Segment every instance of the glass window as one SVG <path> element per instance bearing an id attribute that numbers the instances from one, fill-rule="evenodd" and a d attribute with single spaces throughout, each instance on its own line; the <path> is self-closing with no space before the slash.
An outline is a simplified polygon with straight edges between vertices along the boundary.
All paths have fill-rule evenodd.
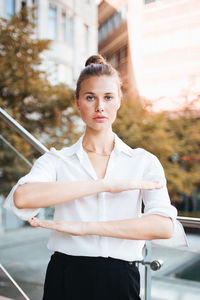
<path id="1" fill-rule="evenodd" d="M 84 37 L 83 35 L 84 42 L 85 48 L 84 46 L 85 53 L 88 53 L 89 49 L 89 26 L 85 24 L 84 27 Z"/>
<path id="2" fill-rule="evenodd" d="M 54 40 L 57 38 L 57 9 L 53 7 L 49 7 L 48 14 L 48 38 Z"/>
<path id="3" fill-rule="evenodd" d="M 104 23 L 102 26 L 102 39 L 106 38 L 107 36 L 107 23 Z"/>
<path id="4" fill-rule="evenodd" d="M 110 63 L 111 63 L 113 67 L 117 68 L 118 66 L 118 53 L 116 53 L 118 52 L 114 53 L 110 59 Z"/>
<path id="5" fill-rule="evenodd" d="M 73 37 L 74 25 L 74 21 L 72 17 L 68 16 L 67 17 L 66 22 L 67 20 L 66 33 L 67 43 L 72 46 L 73 44 Z"/>
<path id="6" fill-rule="evenodd" d="M 120 12 L 121 14 L 121 18 L 122 22 L 126 21 L 127 19 L 127 15 L 128 7 L 129 6 L 125 5 L 121 8 Z"/>
<path id="7" fill-rule="evenodd" d="M 12 17 L 14 15 L 15 11 L 15 0 L 4 0 L 5 14 L 5 18 L 9 18 L 8 19 Z"/>
<path id="8" fill-rule="evenodd" d="M 127 54 L 127 47 L 124 47 L 120 49 L 119 57 L 120 63 L 122 63 L 126 60 Z"/>
<path id="9" fill-rule="evenodd" d="M 65 42 L 67 41 L 66 26 L 66 14 L 63 10 L 61 17 L 61 40 Z"/>
<path id="10" fill-rule="evenodd" d="M 114 25 L 116 29 L 119 25 L 120 23 L 120 16 L 119 12 L 116 12 L 114 15 Z"/>
<path id="11" fill-rule="evenodd" d="M 112 33 L 113 29 L 113 21 L 111 17 L 110 20 L 109 18 L 107 22 L 108 34 Z"/>
<path id="12" fill-rule="evenodd" d="M 145 4 L 148 4 L 156 1 L 157 0 L 145 0 Z"/>
<path id="13" fill-rule="evenodd" d="M 98 41 L 101 42 L 102 38 L 102 27 L 100 27 L 98 31 Z"/>
<path id="14" fill-rule="evenodd" d="M 38 5 L 38 0 L 32 0 L 32 2 L 34 9 L 34 17 L 33 21 L 36 27 L 35 30 L 36 36 L 39 37 L 39 27 L 38 20 L 39 16 Z"/>

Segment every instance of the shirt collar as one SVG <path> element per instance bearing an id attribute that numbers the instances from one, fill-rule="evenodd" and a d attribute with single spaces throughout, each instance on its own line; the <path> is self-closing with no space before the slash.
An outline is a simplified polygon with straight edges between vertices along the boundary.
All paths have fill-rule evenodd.
<path id="1" fill-rule="evenodd" d="M 122 152 L 126 154 L 131 157 L 132 157 L 133 153 L 133 149 L 126 144 L 115 134 L 114 133 L 115 137 L 115 144 L 114 151 L 118 154 L 120 154 Z"/>
<path id="2" fill-rule="evenodd" d="M 84 151 L 82 145 L 82 143 L 84 135 L 82 135 L 78 140 L 76 143 L 69 147 L 64 148 L 58 152 L 62 152 L 63 155 L 70 156 L 76 154 L 79 158 L 81 160 L 83 159 Z M 114 134 L 115 141 L 114 152 L 118 155 L 122 152 L 131 157 L 133 154 L 133 149 L 124 143 L 117 135 L 118 134 Z M 54 152 L 56 150 L 53 148 L 52 147 L 50 151 Z"/>

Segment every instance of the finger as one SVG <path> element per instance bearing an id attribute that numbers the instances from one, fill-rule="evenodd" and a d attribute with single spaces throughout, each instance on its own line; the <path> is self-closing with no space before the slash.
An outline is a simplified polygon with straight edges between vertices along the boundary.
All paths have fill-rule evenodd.
<path id="1" fill-rule="evenodd" d="M 141 189 L 147 190 L 160 189 L 164 186 L 158 181 L 154 181 L 150 182 L 150 181 L 148 182 L 142 182 L 141 185 Z"/>
<path id="2" fill-rule="evenodd" d="M 38 226 L 37 218 L 31 218 L 33 219 L 29 219 L 28 222 L 31 226 L 36 227 Z"/>
<path id="3" fill-rule="evenodd" d="M 163 188 L 163 184 L 161 182 L 157 181 L 153 181 L 153 186 L 156 190 L 157 189 Z"/>
<path id="4" fill-rule="evenodd" d="M 54 221 L 47 220 L 43 220 L 37 219 L 38 220 L 34 220 L 37 225 L 38 226 L 49 229 L 54 229 Z"/>

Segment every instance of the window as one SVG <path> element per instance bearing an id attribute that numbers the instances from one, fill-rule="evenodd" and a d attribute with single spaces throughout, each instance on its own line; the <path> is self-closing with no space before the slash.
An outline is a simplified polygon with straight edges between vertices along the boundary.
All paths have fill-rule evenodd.
<path id="1" fill-rule="evenodd" d="M 145 4 L 150 4 L 148 3 L 156 2 L 156 0 L 145 0 Z"/>
<path id="2" fill-rule="evenodd" d="M 113 67 L 116 68 L 118 67 L 118 53 L 114 53 L 110 59 L 110 62 Z"/>
<path id="3" fill-rule="evenodd" d="M 66 14 L 63 10 L 61 17 L 61 40 L 65 42 L 67 41 L 66 25 Z"/>
<path id="4" fill-rule="evenodd" d="M 23 7 L 27 7 L 27 0 L 21 0 L 21 6 Z"/>
<path id="5" fill-rule="evenodd" d="M 85 24 L 84 27 L 84 36 L 83 34 L 84 43 L 85 47 L 84 48 L 85 53 L 88 53 L 89 49 L 89 26 Z"/>
<path id="6" fill-rule="evenodd" d="M 66 27 L 66 40 L 69 45 L 73 46 L 73 39 L 74 23 L 73 18 L 69 16 L 67 16 L 66 21 L 67 22 Z"/>
<path id="7" fill-rule="evenodd" d="M 128 9 L 127 5 L 124 5 L 120 11 L 115 13 L 106 20 L 99 28 L 99 42 L 104 39 L 108 37 L 107 36 L 111 34 L 114 30 L 118 28 L 121 23 L 127 20 L 127 9 Z"/>
<path id="8" fill-rule="evenodd" d="M 103 24 L 101 30 L 102 28 L 102 39 L 106 38 L 107 36 L 107 23 L 105 23 Z"/>
<path id="9" fill-rule="evenodd" d="M 57 9 L 53 7 L 49 7 L 48 14 L 48 38 L 54 40 L 57 38 Z"/>
<path id="10" fill-rule="evenodd" d="M 113 18 L 109 18 L 111 19 L 108 19 L 107 24 L 108 34 L 112 33 L 113 29 Z"/>
<path id="11" fill-rule="evenodd" d="M 127 46 L 124 47 L 119 50 L 119 64 L 125 62 L 127 57 L 127 49 L 128 51 Z"/>
<path id="12" fill-rule="evenodd" d="M 15 0 L 4 0 L 5 14 L 5 18 L 9 18 L 8 19 L 12 17 L 14 15 L 15 11 Z"/>
<path id="13" fill-rule="evenodd" d="M 101 42 L 102 38 L 102 28 L 100 27 L 98 31 L 98 41 Z"/>
<path id="14" fill-rule="evenodd" d="M 127 20 L 127 16 L 128 6 L 127 5 L 123 5 L 123 6 L 120 11 L 121 19 L 122 23 L 123 22 Z"/>
<path id="15" fill-rule="evenodd" d="M 32 0 L 32 4 L 34 8 L 34 17 L 32 21 L 33 21 L 36 27 L 35 30 L 36 36 L 39 37 L 39 31 L 38 20 L 39 16 L 38 5 L 38 0 Z"/>
<path id="16" fill-rule="evenodd" d="M 116 29 L 119 25 L 120 23 L 120 16 L 119 12 L 116 12 L 114 15 L 114 25 Z"/>

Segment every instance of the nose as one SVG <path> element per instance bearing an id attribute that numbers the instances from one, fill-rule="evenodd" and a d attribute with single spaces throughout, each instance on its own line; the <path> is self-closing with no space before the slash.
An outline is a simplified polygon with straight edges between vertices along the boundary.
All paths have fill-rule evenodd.
<path id="1" fill-rule="evenodd" d="M 104 111 L 104 107 L 102 101 L 97 101 L 95 109 L 95 112 L 103 112 Z"/>

